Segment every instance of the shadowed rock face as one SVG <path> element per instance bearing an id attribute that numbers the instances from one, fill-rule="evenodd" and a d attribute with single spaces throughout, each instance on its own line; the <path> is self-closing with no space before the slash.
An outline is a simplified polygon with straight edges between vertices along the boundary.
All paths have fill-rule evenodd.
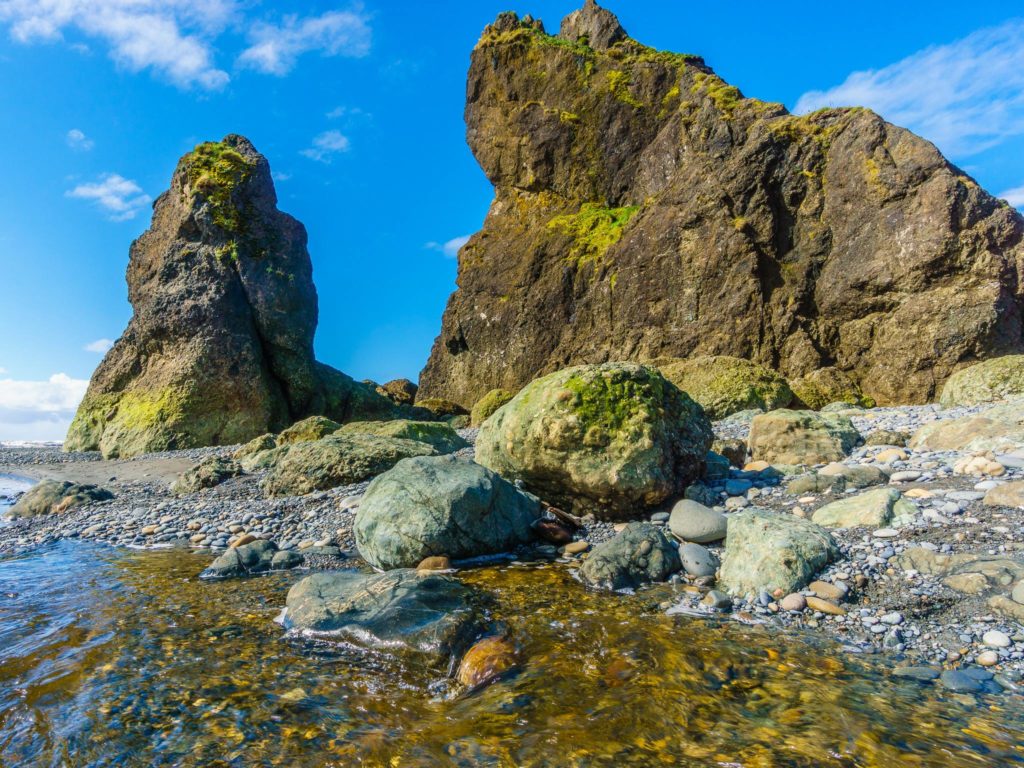
<path id="1" fill-rule="evenodd" d="M 717 77 L 700 58 L 655 51 L 629 39 L 611 14 L 590 2 L 565 20 L 560 36 L 546 35 L 540 22 L 504 13 L 485 31 L 473 52 L 467 84 L 467 141 L 496 191 L 484 228 L 460 252 L 458 282 L 421 382 L 420 397 L 443 397 L 469 406 L 492 388 L 515 391 L 539 375 L 571 364 L 728 354 L 767 365 L 793 380 L 825 366 L 842 372 L 879 404 L 928 401 L 954 370 L 978 359 L 1022 350 L 1022 286 L 1024 219 L 945 160 L 932 144 L 864 109 L 828 109 L 797 118 L 778 105 L 747 98 Z"/>
<path id="2" fill-rule="evenodd" d="M 127 281 L 134 314 L 125 332 L 97 369 L 64 444 L 68 450 L 101 450 L 105 456 L 128 456 L 149 451 L 242 442 L 267 432 L 276 432 L 302 416 L 321 413 L 339 421 L 382 414 L 392 407 L 369 387 L 315 361 L 312 350 L 318 310 L 305 229 L 300 222 L 278 210 L 268 162 L 247 139 L 232 134 L 220 142 L 203 143 L 180 160 L 168 190 L 156 200 L 151 228 L 131 245 Z"/>

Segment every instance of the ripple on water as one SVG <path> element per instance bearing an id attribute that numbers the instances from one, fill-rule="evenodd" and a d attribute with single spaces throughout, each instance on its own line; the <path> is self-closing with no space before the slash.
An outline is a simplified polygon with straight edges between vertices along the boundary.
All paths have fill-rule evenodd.
<path id="1" fill-rule="evenodd" d="M 525 653 L 520 673 L 467 696 L 425 670 L 380 656 L 286 638 L 275 619 L 293 576 L 275 575 L 243 581 L 204 583 L 196 578 L 206 559 L 183 551 L 137 552 L 66 543 L 0 561 L 0 765 L 402 765 L 640 766 L 659 765 L 822 766 L 996 766 L 1023 764 L 1024 714 L 1012 705 L 1002 708 L 891 678 L 869 660 L 836 655 L 824 645 L 759 629 L 669 616 L 649 609 L 666 596 L 658 590 L 627 596 L 586 592 L 564 568 L 493 568 L 465 573 L 463 579 L 494 595 L 493 618 L 507 626 Z"/>

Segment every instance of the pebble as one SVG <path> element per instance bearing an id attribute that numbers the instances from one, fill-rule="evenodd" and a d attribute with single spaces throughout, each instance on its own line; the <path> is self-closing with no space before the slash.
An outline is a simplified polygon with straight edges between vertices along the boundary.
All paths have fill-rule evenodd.
<path id="1" fill-rule="evenodd" d="M 984 633 L 982 640 L 983 644 L 991 648 L 1008 648 L 1012 643 L 1010 637 L 1002 631 L 996 630 L 990 630 Z"/>
<path id="2" fill-rule="evenodd" d="M 806 604 L 808 609 L 831 615 L 842 616 L 846 614 L 846 610 L 840 606 L 830 601 L 814 596 L 806 596 Z"/>
<path id="3" fill-rule="evenodd" d="M 999 656 L 997 652 L 989 650 L 978 654 L 976 658 L 976 661 L 979 665 L 987 667 L 996 665 L 999 661 Z"/>
<path id="4" fill-rule="evenodd" d="M 801 612 L 805 610 L 807 606 L 807 602 L 803 594 L 797 593 L 792 593 L 782 598 L 779 604 L 782 610 L 793 612 Z"/>

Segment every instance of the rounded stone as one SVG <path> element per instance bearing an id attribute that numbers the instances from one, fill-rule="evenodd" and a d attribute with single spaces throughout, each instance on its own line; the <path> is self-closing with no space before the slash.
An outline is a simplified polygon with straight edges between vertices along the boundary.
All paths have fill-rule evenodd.
<path id="1" fill-rule="evenodd" d="M 685 541 L 699 543 L 710 543 L 725 538 L 727 531 L 727 519 L 725 515 L 695 501 L 684 499 L 674 505 L 669 518 L 668 525 L 671 532 L 676 536 Z"/>
<path id="2" fill-rule="evenodd" d="M 998 630 L 990 630 L 984 633 L 982 640 L 983 644 L 991 648 L 1005 648 L 1011 646 L 1011 638 L 1005 633 Z"/>
<path id="3" fill-rule="evenodd" d="M 714 576 L 720 564 L 718 557 L 700 544 L 692 543 L 686 543 L 679 548 L 679 555 L 685 572 L 692 577 L 701 577 Z"/>

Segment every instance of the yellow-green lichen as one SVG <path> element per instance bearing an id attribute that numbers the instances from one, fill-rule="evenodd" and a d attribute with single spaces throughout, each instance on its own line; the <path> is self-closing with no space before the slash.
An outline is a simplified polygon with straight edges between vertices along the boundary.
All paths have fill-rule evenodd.
<path id="1" fill-rule="evenodd" d="M 696 95 L 702 94 L 711 100 L 719 111 L 728 119 L 732 116 L 734 110 L 744 98 L 739 90 L 734 86 L 729 85 L 714 74 L 698 73 L 693 78 L 694 82 L 690 92 Z"/>
<path id="2" fill-rule="evenodd" d="M 644 103 L 637 99 L 630 90 L 631 78 L 629 74 L 620 70 L 612 70 L 606 73 L 609 92 L 618 100 L 635 108 L 641 108 L 645 106 Z"/>
<path id="3" fill-rule="evenodd" d="M 241 217 L 233 198 L 234 190 L 250 178 L 256 165 L 230 146 L 220 142 L 205 142 L 197 146 L 185 159 L 188 185 L 193 195 L 199 195 L 209 203 L 214 223 L 228 233 L 238 233 L 242 227 Z"/>
<path id="4" fill-rule="evenodd" d="M 639 209 L 639 205 L 610 208 L 598 203 L 585 203 L 577 213 L 555 217 L 548 224 L 549 229 L 559 231 L 572 237 L 575 243 L 570 249 L 567 259 L 579 266 L 586 263 L 600 260 L 611 246 L 618 242 L 621 238 L 626 226 Z"/>

